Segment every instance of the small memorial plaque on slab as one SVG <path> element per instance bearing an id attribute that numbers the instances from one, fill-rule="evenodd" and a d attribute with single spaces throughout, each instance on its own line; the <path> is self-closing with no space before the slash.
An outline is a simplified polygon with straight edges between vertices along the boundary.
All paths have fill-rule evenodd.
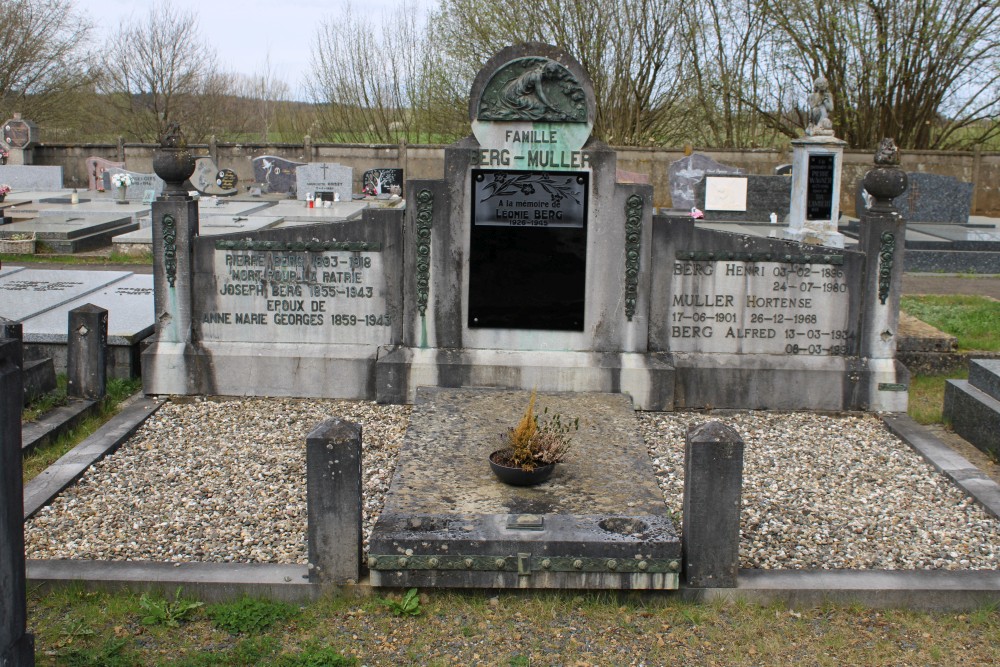
<path id="1" fill-rule="evenodd" d="M 469 327 L 583 331 L 589 174 L 585 172 L 538 172 L 473 169 L 472 174 L 472 223 L 470 243 Z"/>
<path id="2" fill-rule="evenodd" d="M 811 154 L 808 158 L 807 200 L 806 204 L 807 220 L 829 220 L 832 214 L 834 169 L 835 157 L 831 155 L 821 155 Z"/>
<path id="3" fill-rule="evenodd" d="M 705 210 L 742 211 L 747 211 L 747 179 L 734 177 L 722 178 L 707 176 L 705 187 Z"/>

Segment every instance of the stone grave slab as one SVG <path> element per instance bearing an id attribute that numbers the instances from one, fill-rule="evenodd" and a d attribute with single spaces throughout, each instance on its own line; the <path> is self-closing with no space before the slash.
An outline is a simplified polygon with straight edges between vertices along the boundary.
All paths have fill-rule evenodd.
<path id="1" fill-rule="evenodd" d="M 90 294 L 130 275 L 130 272 L 110 271 L 98 271 L 26 269 L 0 276 L 0 316 L 13 320 L 23 320 L 61 306 L 85 295 Z"/>
<path id="2" fill-rule="evenodd" d="M 273 203 L 262 201 L 255 202 L 249 201 L 239 201 L 222 198 L 213 197 L 199 197 L 199 215 L 203 218 L 207 216 L 241 216 L 245 217 L 269 208 Z"/>
<path id="3" fill-rule="evenodd" d="M 253 232 L 274 227 L 283 222 L 283 218 L 275 216 L 265 216 L 251 215 L 246 217 L 236 216 L 213 215 L 202 217 L 199 224 L 199 235 L 204 236 L 212 236 L 237 232 Z M 115 236 L 111 241 L 116 250 L 128 254 L 136 255 L 152 251 L 152 226 L 147 226 L 136 230 Z"/>
<path id="4" fill-rule="evenodd" d="M 42 191 L 61 190 L 63 186 L 63 168 L 59 166 L 9 165 L 0 165 L 0 183 L 9 184 L 13 190 Z"/>
<path id="5" fill-rule="evenodd" d="M 26 267 L 14 266 L 2 266 L 0 269 L 0 277 L 7 276 L 24 270 Z"/>
<path id="6" fill-rule="evenodd" d="M 55 204 L 44 204 L 40 203 L 34 207 L 34 215 L 38 218 L 71 216 L 75 217 L 130 216 L 134 222 L 138 222 L 140 218 L 148 216 L 151 210 L 149 204 L 143 204 L 138 201 L 118 205 L 112 198 L 94 197 L 91 201 L 75 205 Z"/>
<path id="7" fill-rule="evenodd" d="M 705 175 L 743 174 L 745 170 L 717 162 L 702 154 L 694 153 L 671 163 L 668 169 L 668 179 L 671 193 L 672 209 L 687 210 L 696 205 L 696 197 L 695 188 L 699 183 L 703 183 Z"/>
<path id="8" fill-rule="evenodd" d="M 53 215 L 7 225 L 0 231 L 0 237 L 7 237 L 16 233 L 34 233 L 37 241 L 42 242 L 56 253 L 71 253 L 80 252 L 109 245 L 114 235 L 135 230 L 138 226 L 129 215 L 117 216 L 107 215 L 103 216 Z"/>
<path id="9" fill-rule="evenodd" d="M 125 346 L 134 344 L 151 334 L 154 328 L 153 289 L 153 275 L 125 274 L 124 276 L 93 291 L 45 312 L 23 319 L 25 342 L 34 343 L 66 343 L 67 333 L 67 319 L 69 311 L 89 303 L 108 310 L 108 344 L 114 346 Z"/>
<path id="10" fill-rule="evenodd" d="M 296 171 L 297 185 L 297 199 L 306 200 L 308 194 L 318 197 L 327 193 L 338 194 L 341 201 L 350 201 L 352 197 L 352 189 L 353 169 L 337 163 L 309 163 L 298 167 Z"/>
<path id="11" fill-rule="evenodd" d="M 329 222 L 336 222 L 360 218 L 364 209 L 369 206 L 365 201 L 349 201 L 331 202 L 331 206 L 326 206 L 315 208 L 306 208 L 302 202 L 296 201 L 282 201 L 277 203 L 267 212 L 285 219 L 277 226 L 282 228 Z"/>
<path id="12" fill-rule="evenodd" d="M 779 222 L 783 222 L 789 213 L 791 197 L 791 179 L 785 176 L 771 176 L 749 175 L 744 176 L 710 175 L 714 178 L 727 179 L 746 179 L 746 195 L 745 210 L 713 210 L 706 207 L 706 180 L 702 179 L 695 186 L 695 194 L 696 206 L 703 210 L 706 221 L 722 220 L 744 222 L 769 222 L 771 213 L 775 213 Z"/>
<path id="13" fill-rule="evenodd" d="M 630 397 L 619 394 L 577 393 L 545 393 L 538 396 L 536 407 L 581 420 L 568 456 L 548 481 L 533 487 L 511 487 L 495 479 L 486 457 L 499 446 L 498 434 L 518 421 L 528 402 L 531 392 L 488 389 L 418 388 L 416 403 L 383 512 L 369 542 L 371 581 L 374 586 L 423 586 L 513 588 L 665 589 L 677 587 L 681 546 L 639 432 Z"/>
<path id="14" fill-rule="evenodd" d="M 958 242 L 976 241 L 983 242 L 1000 242 L 1000 231 L 985 227 L 971 227 L 963 225 L 952 225 L 940 224 L 938 225 L 916 225 L 915 230 L 947 241 Z"/>
<path id="15" fill-rule="evenodd" d="M 297 189 L 297 179 L 296 174 L 297 168 L 305 163 L 296 162 L 275 156 L 266 155 L 257 157 L 252 160 L 255 182 L 261 184 L 269 193 L 295 193 Z"/>

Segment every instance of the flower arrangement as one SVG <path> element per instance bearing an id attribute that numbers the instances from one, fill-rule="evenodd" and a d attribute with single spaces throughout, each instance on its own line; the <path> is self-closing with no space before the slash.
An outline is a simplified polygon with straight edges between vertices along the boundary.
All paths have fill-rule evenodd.
<path id="1" fill-rule="evenodd" d="M 557 463 L 563 461 L 572 443 L 570 433 L 579 429 L 579 419 L 563 422 L 561 414 L 556 413 L 548 416 L 548 408 L 544 409 L 541 418 L 534 413 L 537 392 L 533 391 L 526 410 L 516 426 L 508 428 L 500 437 L 503 448 L 494 454 L 494 462 L 509 467 L 518 467 L 527 472 L 533 471 L 536 467 Z"/>
<path id="2" fill-rule="evenodd" d="M 11 190 L 11 187 L 7 184 L 0 184 L 0 196 L 4 196 L 8 194 Z"/>
<path id="3" fill-rule="evenodd" d="M 126 173 L 116 173 L 111 176 L 111 180 L 112 184 L 116 187 L 126 187 L 131 186 L 133 182 L 130 174 Z"/>

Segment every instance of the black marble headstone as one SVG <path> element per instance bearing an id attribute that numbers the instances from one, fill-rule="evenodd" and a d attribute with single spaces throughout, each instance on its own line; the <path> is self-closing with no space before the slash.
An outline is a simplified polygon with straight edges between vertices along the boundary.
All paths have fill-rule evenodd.
<path id="1" fill-rule="evenodd" d="M 296 169 L 304 163 L 293 162 L 276 156 L 259 156 L 252 160 L 255 182 L 260 183 L 266 187 L 268 192 L 277 193 L 295 193 L 297 188 Z"/>
<path id="2" fill-rule="evenodd" d="M 833 199 L 833 188 L 835 160 L 834 155 L 808 155 L 807 195 L 806 202 L 806 220 L 830 220 L 832 215 Z"/>
<path id="3" fill-rule="evenodd" d="M 365 171 L 362 177 L 362 186 L 366 193 L 377 195 L 382 194 L 389 194 L 391 186 L 398 186 L 402 187 L 403 181 L 403 170 L 394 168 L 378 168 Z"/>
<path id="4" fill-rule="evenodd" d="M 470 236 L 469 301 L 468 326 L 472 328 L 496 328 L 583 331 L 584 319 L 589 174 L 580 172 L 539 172 L 500 170 L 472 170 L 472 220 Z"/>

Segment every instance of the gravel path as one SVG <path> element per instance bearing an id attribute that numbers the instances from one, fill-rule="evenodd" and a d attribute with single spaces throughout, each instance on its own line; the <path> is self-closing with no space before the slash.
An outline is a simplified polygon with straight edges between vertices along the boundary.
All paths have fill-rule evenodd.
<path id="1" fill-rule="evenodd" d="M 364 527 L 365 541 L 380 512 L 407 424 L 410 408 L 351 401 L 276 399 L 202 400 L 166 404 L 121 450 L 101 462 L 25 525 L 28 558 L 305 563 L 305 434 L 323 420 L 334 415 L 363 424 Z M 748 412 L 709 417 L 695 413 L 639 413 L 639 422 L 668 505 L 680 514 L 683 478 L 683 435 L 689 424 L 715 418 L 733 425 L 746 442 L 741 561 L 747 568 L 797 568 L 972 569 L 997 568 L 1000 560 L 1000 522 L 992 519 L 883 427 L 876 417 Z"/>

